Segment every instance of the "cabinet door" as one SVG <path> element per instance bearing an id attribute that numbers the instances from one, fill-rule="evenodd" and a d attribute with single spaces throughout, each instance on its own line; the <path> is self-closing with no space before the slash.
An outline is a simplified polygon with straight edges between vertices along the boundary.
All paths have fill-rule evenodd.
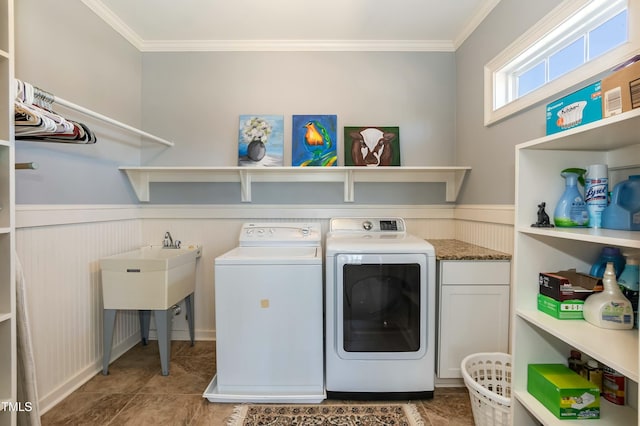
<path id="1" fill-rule="evenodd" d="M 481 352 L 508 352 L 509 286 L 505 285 L 443 285 L 440 289 L 439 345 L 438 368 L 438 378 L 461 378 L 460 365 L 463 358 L 469 354 Z"/>

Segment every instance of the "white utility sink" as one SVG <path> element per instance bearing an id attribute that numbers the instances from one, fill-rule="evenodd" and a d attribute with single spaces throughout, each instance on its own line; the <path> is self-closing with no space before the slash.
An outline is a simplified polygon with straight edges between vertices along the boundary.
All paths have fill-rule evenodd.
<path id="1" fill-rule="evenodd" d="M 150 245 L 131 251 L 100 259 L 100 265 L 102 272 L 102 280 L 104 309 L 159 310 L 165 310 L 181 301 L 195 290 L 195 274 L 196 258 L 201 256 L 201 245 L 186 245 L 182 248 L 168 248 Z"/>

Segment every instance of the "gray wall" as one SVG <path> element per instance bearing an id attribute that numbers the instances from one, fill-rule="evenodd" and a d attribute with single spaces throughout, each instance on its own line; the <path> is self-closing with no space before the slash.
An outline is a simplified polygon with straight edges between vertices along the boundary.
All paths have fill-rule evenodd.
<path id="1" fill-rule="evenodd" d="M 339 163 L 343 165 L 342 126 L 375 125 L 400 126 L 401 163 L 410 166 L 453 166 L 455 67 L 454 53 L 307 52 L 212 52 L 207 53 L 145 53 L 143 60 L 143 122 L 146 127 L 175 141 L 175 148 L 144 149 L 143 162 L 150 165 L 236 166 L 237 160 L 239 114 L 283 114 L 285 119 L 285 166 L 291 165 L 291 114 L 338 114 L 338 130 Z"/>
<path id="2" fill-rule="evenodd" d="M 15 2 L 16 77 L 50 92 L 61 98 L 134 126 L 141 126 L 141 54 L 79 1 L 54 1 L 20 0 Z M 140 143 L 138 137 L 57 105 L 55 110 L 67 117 L 87 124 L 97 134 L 98 143 L 94 145 L 77 145 L 25 142 L 16 142 L 16 162 L 35 162 L 40 166 L 38 170 L 16 172 L 16 203 L 21 204 L 125 204 L 138 202 L 124 174 L 116 168 L 121 165 L 138 165 L 140 161 Z"/>
<path id="3" fill-rule="evenodd" d="M 484 66 L 549 12 L 559 4 L 557 0 L 524 1 L 520 0 L 501 0 L 489 15 L 456 52 L 457 79 L 456 114 L 456 145 L 455 152 L 457 165 L 471 166 L 472 170 L 461 191 L 458 200 L 458 204 L 513 204 L 515 183 L 515 146 L 519 143 L 545 135 L 545 105 L 552 100 L 534 106 L 489 127 L 484 127 Z"/>
<path id="4" fill-rule="evenodd" d="M 235 166 L 239 114 L 282 114 L 285 118 L 285 135 L 290 135 L 291 114 L 338 114 L 339 163 L 343 160 L 341 129 L 346 125 L 399 125 L 403 165 L 413 166 L 471 166 L 473 170 L 463 186 L 458 202 L 464 204 L 512 204 L 514 200 L 514 145 L 544 135 L 544 104 L 538 105 L 487 128 L 483 124 L 483 65 L 557 5 L 555 0 L 531 2 L 503 0 L 455 53 L 385 52 L 242 52 L 140 53 L 79 2 L 43 2 L 35 0 L 16 1 L 16 76 L 50 91 L 63 98 L 176 142 L 173 148 L 141 141 L 138 137 L 73 113 L 66 115 L 88 123 L 98 133 L 99 143 L 87 146 L 18 142 L 16 154 L 18 162 L 36 161 L 40 169 L 16 173 L 18 204 L 58 203 L 63 204 L 125 204 L 138 202 L 119 165 Z M 239 189 L 232 184 L 206 185 L 153 185 L 151 189 L 152 201 L 167 203 L 239 203 Z M 383 185 L 357 190 L 357 203 L 444 204 L 443 185 L 406 185 L 406 190 L 398 191 L 398 185 Z M 265 184 L 254 198 L 256 203 L 299 202 L 339 203 L 343 199 L 340 184 L 324 187 Z M 290 149 L 285 149 L 285 165 L 290 164 Z M 298 194 L 314 194 L 309 199 Z"/>
<path id="5" fill-rule="evenodd" d="M 453 166 L 455 87 L 454 53 L 305 52 L 214 52 L 210 53 L 146 53 L 143 58 L 143 121 L 146 128 L 176 142 L 173 148 L 145 144 L 143 159 L 144 165 L 219 166 L 236 166 L 237 160 L 239 114 L 282 114 L 285 120 L 285 166 L 291 165 L 291 115 L 296 114 L 336 114 L 338 118 L 338 141 L 339 165 L 343 165 L 342 127 L 367 125 L 400 126 L 401 164 L 409 166 Z M 408 204 L 444 203 L 444 185 L 394 185 L 378 185 L 370 189 L 357 188 L 356 203 Z M 342 203 L 343 195 L 341 185 L 308 185 L 264 184 L 252 203 Z M 195 185 L 158 185 L 151 188 L 151 202 L 236 203 L 240 201 L 240 190 L 219 184 Z"/>
<path id="6" fill-rule="evenodd" d="M 339 165 L 343 160 L 341 128 L 346 125 L 378 125 L 399 126 L 402 164 L 412 166 L 454 166 L 455 112 L 455 57 L 454 53 L 358 52 L 250 52 L 140 53 L 79 2 L 39 2 L 35 0 L 20 0 L 16 10 L 17 76 L 68 100 L 175 142 L 174 148 L 143 141 L 133 135 L 57 106 L 60 113 L 84 122 L 96 131 L 99 141 L 93 146 L 18 142 L 16 159 L 21 162 L 36 161 L 40 168 L 35 171 L 20 171 L 17 177 L 17 200 L 19 204 L 58 203 L 62 204 L 133 203 L 137 201 L 123 173 L 117 170 L 118 165 L 232 166 L 237 164 L 237 130 L 239 114 L 282 114 L 285 118 L 285 134 L 290 136 L 291 114 L 337 114 Z M 173 185 L 153 184 L 151 191 L 152 201 L 166 203 L 240 203 L 240 194 L 236 187 L 225 185 Z M 390 204 L 444 204 L 444 184 L 428 185 L 405 185 L 405 189 L 398 191 L 398 185 L 381 185 L 357 189 L 357 203 L 380 202 Z M 269 184 L 263 185 L 254 202 L 342 203 L 342 188 L 338 185 L 298 187 Z M 285 166 L 291 162 L 290 140 L 285 139 Z M 65 55 L 51 45 L 60 46 Z"/>

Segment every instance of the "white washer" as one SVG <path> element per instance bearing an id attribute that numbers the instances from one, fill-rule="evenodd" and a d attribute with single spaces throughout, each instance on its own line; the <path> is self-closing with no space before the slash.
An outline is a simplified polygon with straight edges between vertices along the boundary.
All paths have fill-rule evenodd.
<path id="1" fill-rule="evenodd" d="M 242 226 L 239 241 L 239 246 L 215 259 L 215 303 L 217 372 L 203 396 L 212 402 L 267 402 L 318 403 L 325 399 L 323 368 L 323 275 L 320 224 L 288 223 L 247 223 Z"/>
<path id="2" fill-rule="evenodd" d="M 326 388 L 328 398 L 354 399 L 423 399 L 432 397 L 434 389 L 435 327 L 435 251 L 432 245 L 420 238 L 406 233 L 405 221 L 400 218 L 333 218 L 326 239 L 326 295 L 325 306 L 326 328 L 325 362 Z"/>

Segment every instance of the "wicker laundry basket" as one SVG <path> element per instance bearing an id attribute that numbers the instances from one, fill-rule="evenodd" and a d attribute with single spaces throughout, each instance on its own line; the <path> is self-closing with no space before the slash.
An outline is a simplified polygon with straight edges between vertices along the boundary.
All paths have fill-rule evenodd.
<path id="1" fill-rule="evenodd" d="M 474 420 L 476 426 L 511 426 L 511 358 L 509 354 L 494 352 L 496 353 L 480 353 L 472 354 L 464 358 L 461 363 L 461 370 L 465 384 L 469 392 Z"/>

